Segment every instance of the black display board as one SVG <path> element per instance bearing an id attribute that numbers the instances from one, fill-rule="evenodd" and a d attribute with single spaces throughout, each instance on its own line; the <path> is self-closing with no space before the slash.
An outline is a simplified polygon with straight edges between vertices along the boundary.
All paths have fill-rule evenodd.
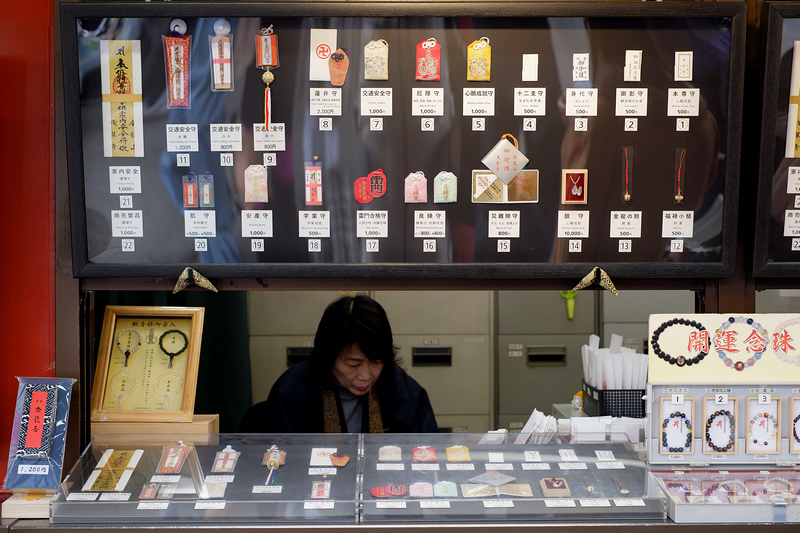
<path id="1" fill-rule="evenodd" d="M 613 277 L 711 277 L 732 275 L 735 249 L 746 4 L 723 3 L 446 3 L 104 4 L 61 4 L 74 270 L 77 277 L 175 277 L 184 266 L 201 267 L 204 274 L 217 277 L 533 278 L 581 276 L 598 264 Z M 178 18 L 192 37 L 188 68 L 190 108 L 168 107 L 168 81 L 177 71 L 168 67 L 162 38 L 174 29 Z M 516 176 L 505 192 L 490 186 L 494 177 L 481 161 L 506 133 L 512 135 L 527 158 L 527 182 Z M 255 36 L 270 25 L 277 36 L 279 67 L 272 69 L 270 125 L 281 130 L 261 145 L 256 126 L 264 124 L 265 85 L 255 59 Z M 213 91 L 210 40 L 220 19 L 231 27 L 233 91 Z M 142 94 L 129 98 L 109 93 L 116 52 L 136 42 L 137 75 Z M 312 60 L 320 44 L 343 50 L 350 60 L 345 82 L 312 81 Z M 417 46 L 433 37 L 440 47 L 440 81 L 416 80 Z M 485 37 L 491 47 L 490 81 L 467 81 L 468 47 Z M 380 39 L 388 43 L 388 80 L 365 79 L 365 46 Z M 213 175 L 213 206 L 187 205 L 183 192 L 185 175 L 198 181 Z M 385 177 L 385 193 L 364 204 L 356 199 L 355 183 L 380 169 Z M 268 201 L 245 192 L 245 175 L 250 165 L 267 165 Z M 306 205 L 306 166 L 318 158 L 321 167 L 322 205 Z M 435 177 L 444 170 L 456 176 L 457 202 L 442 203 Z M 135 129 L 139 135 L 134 156 L 106 150 Z M 407 176 L 422 171 L 428 200 L 419 202 L 422 189 L 404 191 Z M 363 93 L 378 94 L 383 113 L 373 115 Z M 126 115 L 104 116 L 103 106 L 115 106 L 126 99 Z M 253 216 L 266 217 L 272 225 L 253 224 Z M 321 226 L 305 226 L 311 218 L 326 220 Z M 473 178 L 474 170 L 491 179 Z"/>
<path id="2" fill-rule="evenodd" d="M 793 79 L 800 79 L 800 54 L 795 45 L 800 41 L 800 3 L 772 3 L 765 6 L 766 16 L 764 75 L 763 116 L 761 142 L 761 154 L 753 270 L 755 276 L 800 276 L 800 196 L 800 186 L 796 179 L 800 172 L 800 152 L 796 152 L 797 134 L 797 108 L 798 82 L 793 83 Z"/>

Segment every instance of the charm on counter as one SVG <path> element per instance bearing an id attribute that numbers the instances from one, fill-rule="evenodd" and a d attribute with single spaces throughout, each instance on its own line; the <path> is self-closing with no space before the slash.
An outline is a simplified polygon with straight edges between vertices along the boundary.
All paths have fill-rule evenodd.
<path id="1" fill-rule="evenodd" d="M 540 481 L 540 486 L 543 493 L 544 497 L 570 497 L 571 492 L 565 478 L 542 478 Z"/>
<path id="2" fill-rule="evenodd" d="M 441 52 L 441 47 L 435 38 L 430 38 L 419 43 L 416 47 L 416 66 L 415 81 L 440 81 L 440 74 L 441 66 L 440 62 Z"/>
<path id="3" fill-rule="evenodd" d="M 329 55 L 328 62 L 331 84 L 337 87 L 340 87 L 344 85 L 349 67 L 350 60 L 346 53 L 343 49 L 339 48 Z"/>
<path id="4" fill-rule="evenodd" d="M 157 483 L 145 483 L 142 487 L 139 497 L 140 500 L 145 499 L 154 499 L 158 492 L 158 487 L 159 487 Z"/>
<path id="5" fill-rule="evenodd" d="M 209 37 L 209 47 L 211 59 L 211 91 L 233 91 L 233 65 L 232 58 L 233 36 L 230 23 L 224 19 L 219 19 L 214 22 L 213 28 L 216 35 Z"/>
<path id="6" fill-rule="evenodd" d="M 447 447 L 446 450 L 446 454 L 448 462 L 470 462 L 471 460 L 468 447 L 460 445 L 455 446 Z"/>
<path id="7" fill-rule="evenodd" d="M 161 458 L 155 473 L 161 474 L 179 474 L 185 461 L 192 449 L 192 446 L 184 445 L 181 440 L 175 445 L 168 445 L 163 447 Z"/>
<path id="8" fill-rule="evenodd" d="M 181 19 L 173 19 L 170 24 L 171 35 L 162 35 L 164 48 L 167 84 L 168 108 L 190 108 L 190 63 L 191 35 L 186 35 L 188 25 Z"/>
<path id="9" fill-rule="evenodd" d="M 410 497 L 415 498 L 431 498 L 434 494 L 433 489 L 433 485 L 428 482 L 416 482 L 408 485 L 408 492 Z"/>
<path id="10" fill-rule="evenodd" d="M 347 465 L 350 458 L 345 453 L 335 452 L 330 455 L 331 464 L 336 467 L 343 467 Z"/>
<path id="11" fill-rule="evenodd" d="M 313 161 L 305 163 L 305 203 L 307 206 L 314 205 L 322 205 L 322 174 L 321 161 L 318 156 L 314 156 Z"/>
<path id="12" fill-rule="evenodd" d="M 428 446 L 417 446 L 412 449 L 412 462 L 437 462 L 436 450 L 434 447 Z"/>
<path id="13" fill-rule="evenodd" d="M 286 453 L 278 449 L 276 445 L 272 445 L 265 454 L 262 463 L 264 465 L 269 469 L 269 473 L 265 485 L 273 485 L 277 483 L 277 470 L 281 465 L 285 464 Z"/>
<path id="14" fill-rule="evenodd" d="M 312 489 L 310 497 L 313 499 L 326 499 L 330 498 L 331 484 L 331 480 L 324 478 L 321 480 L 317 480 L 312 482 Z"/>
<path id="15" fill-rule="evenodd" d="M 224 449 L 216 453 L 215 458 L 211 472 L 216 473 L 232 473 L 241 454 L 240 452 L 234 450 L 231 445 L 227 445 Z"/>
<path id="16" fill-rule="evenodd" d="M 267 168 L 263 165 L 249 165 L 244 172 L 244 201 L 247 203 L 268 203 L 268 173 Z"/>
<path id="17" fill-rule="evenodd" d="M 422 171 L 411 172 L 405 179 L 404 188 L 404 197 L 405 203 L 427 203 L 427 179 Z"/>
<path id="18" fill-rule="evenodd" d="M 386 445 L 379 448 L 378 453 L 378 460 L 382 462 L 396 462 L 401 461 L 401 451 L 400 447 L 392 445 Z"/>
<path id="19" fill-rule="evenodd" d="M 400 484 L 388 484 L 390 485 L 372 487 L 370 493 L 373 497 L 380 498 L 386 498 L 394 496 L 402 496 L 407 493 L 407 489 L 406 485 Z"/>
<path id="20" fill-rule="evenodd" d="M 490 81 L 491 67 L 491 46 L 487 37 L 483 37 L 472 42 L 467 48 L 467 81 Z"/>
<path id="21" fill-rule="evenodd" d="M 388 42 L 382 39 L 370 41 L 364 48 L 365 75 L 364 73 L 365 80 L 388 80 L 389 76 L 388 65 Z"/>
<path id="22" fill-rule="evenodd" d="M 262 75 L 262 80 L 265 84 L 264 103 L 264 125 L 265 131 L 270 132 L 271 108 L 271 92 L 270 85 L 274 80 L 274 75 L 270 70 L 279 67 L 277 36 L 274 34 L 272 25 L 266 28 L 262 28 L 261 32 L 256 37 L 256 66 L 264 71 Z"/>
<path id="23" fill-rule="evenodd" d="M 435 497 L 447 498 L 456 497 L 458 496 L 456 483 L 448 481 L 441 481 L 434 484 L 433 489 Z"/>

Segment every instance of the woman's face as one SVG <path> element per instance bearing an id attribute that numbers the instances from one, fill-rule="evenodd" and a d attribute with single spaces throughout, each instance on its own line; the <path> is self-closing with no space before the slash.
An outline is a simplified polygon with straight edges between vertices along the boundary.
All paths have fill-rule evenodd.
<path id="1" fill-rule="evenodd" d="M 367 394 L 380 375 L 383 368 L 383 361 L 370 361 L 361 350 L 358 345 L 355 344 L 341 351 L 331 369 L 333 376 L 340 385 L 355 395 Z"/>

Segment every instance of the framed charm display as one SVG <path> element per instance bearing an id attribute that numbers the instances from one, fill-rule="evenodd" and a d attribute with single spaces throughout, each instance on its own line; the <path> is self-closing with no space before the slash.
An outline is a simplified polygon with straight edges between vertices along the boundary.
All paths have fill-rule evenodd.
<path id="1" fill-rule="evenodd" d="M 800 454 L 800 397 L 794 396 L 789 398 L 789 419 L 788 423 L 789 447 L 789 452 L 793 454 Z"/>
<path id="2" fill-rule="evenodd" d="M 133 306 L 106 306 L 91 399 L 91 421 L 192 421 L 204 315 L 204 308 Z"/>
<path id="3" fill-rule="evenodd" d="M 737 454 L 737 405 L 736 398 L 729 398 L 727 394 L 720 393 L 710 397 L 703 397 L 704 428 L 703 441 L 703 453 L 716 455 L 723 454 Z"/>
<path id="4" fill-rule="evenodd" d="M 458 285 L 469 279 L 579 278 L 598 265 L 613 278 L 697 279 L 735 274 L 747 8 L 742 2 L 695 2 L 690 6 L 664 2 L 249 2 L 234 6 L 222 2 L 155 3 L 60 3 L 64 90 L 66 164 L 58 173 L 69 184 L 74 275 L 79 278 L 172 278 L 175 266 L 202 264 L 204 276 L 230 280 L 230 289 L 261 277 L 277 280 L 402 279 L 423 284 L 431 277 Z M 325 169 L 300 180 L 285 179 L 310 168 Z"/>
<path id="5" fill-rule="evenodd" d="M 690 454 L 693 450 L 693 438 L 694 434 L 693 419 L 693 407 L 694 403 L 692 399 L 685 399 L 681 393 L 668 397 L 663 397 L 659 399 L 661 426 L 660 453 L 679 454 Z"/>
<path id="6" fill-rule="evenodd" d="M 746 409 L 745 446 L 747 453 L 756 454 L 778 454 L 781 450 L 781 405 L 780 398 L 773 398 L 768 394 L 763 394 L 758 396 L 746 398 Z"/>

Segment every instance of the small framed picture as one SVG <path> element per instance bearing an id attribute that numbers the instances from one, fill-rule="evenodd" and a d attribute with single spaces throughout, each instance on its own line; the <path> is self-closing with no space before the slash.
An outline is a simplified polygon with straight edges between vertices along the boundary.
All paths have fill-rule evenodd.
<path id="1" fill-rule="evenodd" d="M 106 306 L 91 399 L 91 421 L 192 421 L 193 415 L 204 314 L 204 308 L 144 306 Z"/>
<path id="2" fill-rule="evenodd" d="M 779 454 L 781 441 L 780 436 L 780 415 L 781 411 L 780 398 L 772 398 L 767 395 L 760 395 L 746 398 L 747 424 L 744 429 L 746 438 L 745 443 L 745 451 L 749 454 Z"/>
<path id="3" fill-rule="evenodd" d="M 562 169 L 562 187 L 561 204 L 586 204 L 588 201 L 588 169 Z"/>
<path id="4" fill-rule="evenodd" d="M 675 403 L 673 397 L 659 397 L 661 428 L 659 447 L 659 454 L 693 454 L 693 437 L 695 433 L 693 414 L 693 399 L 686 399 L 679 403 Z"/>
<path id="5" fill-rule="evenodd" d="M 726 393 L 713 396 L 703 398 L 703 407 L 705 426 L 704 438 L 702 453 L 707 454 L 737 454 L 737 405 L 736 398 L 730 398 Z"/>

